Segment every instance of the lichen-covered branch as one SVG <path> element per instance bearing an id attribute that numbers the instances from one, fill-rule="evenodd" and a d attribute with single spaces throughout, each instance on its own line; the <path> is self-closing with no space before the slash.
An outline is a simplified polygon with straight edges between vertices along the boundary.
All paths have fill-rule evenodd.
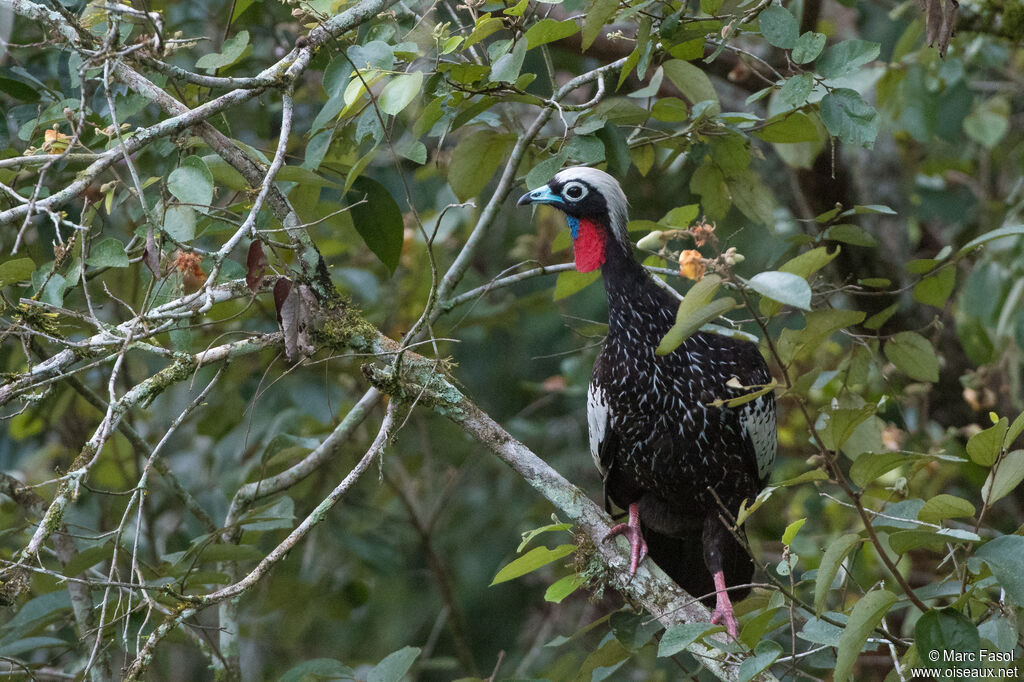
<path id="1" fill-rule="evenodd" d="M 649 561 L 642 564 L 631 579 L 628 574 L 629 559 L 624 540 L 617 546 L 603 541 L 612 525 L 610 517 L 580 490 L 509 433 L 471 401 L 438 370 L 436 361 L 407 351 L 402 371 L 397 377 L 393 367 L 366 367 L 365 372 L 372 383 L 395 398 L 415 398 L 458 425 L 508 465 L 565 516 L 584 537 L 589 557 L 605 567 L 604 582 L 622 593 L 630 600 L 642 606 L 666 627 L 683 623 L 710 621 L 710 613 L 702 604 L 680 588 Z M 698 641 L 687 648 L 719 679 L 730 682 L 738 679 L 738 664 L 720 651 L 709 648 Z M 758 677 L 765 682 L 776 679 L 769 672 Z"/>

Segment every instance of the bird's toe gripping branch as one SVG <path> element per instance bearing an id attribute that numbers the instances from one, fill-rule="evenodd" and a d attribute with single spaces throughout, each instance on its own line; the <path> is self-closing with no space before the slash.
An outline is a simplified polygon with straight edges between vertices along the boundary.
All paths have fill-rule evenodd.
<path id="1" fill-rule="evenodd" d="M 630 576 L 635 575 L 637 568 L 648 552 L 648 548 L 640 527 L 638 505 L 632 504 L 629 508 L 629 518 L 628 523 L 619 524 L 611 528 L 602 541 L 606 541 L 618 535 L 624 535 L 630 543 Z"/>
<path id="2" fill-rule="evenodd" d="M 716 606 L 711 618 L 711 624 L 724 625 L 729 635 L 734 639 L 738 637 L 738 623 L 728 593 L 723 571 L 720 570 L 714 573 L 713 577 L 716 590 Z"/>

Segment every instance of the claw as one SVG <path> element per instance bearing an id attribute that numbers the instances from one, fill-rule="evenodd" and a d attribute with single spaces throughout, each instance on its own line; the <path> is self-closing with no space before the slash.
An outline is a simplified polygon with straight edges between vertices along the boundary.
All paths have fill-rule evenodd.
<path id="1" fill-rule="evenodd" d="M 728 593 L 723 571 L 717 571 L 713 577 L 715 586 L 717 593 L 716 602 L 716 606 L 712 615 L 711 620 L 712 624 L 724 625 L 729 635 L 734 639 L 738 637 L 738 625 Z"/>
<path id="2" fill-rule="evenodd" d="M 640 526 L 638 505 L 632 503 L 629 507 L 629 521 L 612 527 L 603 538 L 604 542 L 618 535 L 624 535 L 630 543 L 630 578 L 634 575 L 640 563 L 646 556 L 648 552 L 647 544 L 642 535 Z"/>

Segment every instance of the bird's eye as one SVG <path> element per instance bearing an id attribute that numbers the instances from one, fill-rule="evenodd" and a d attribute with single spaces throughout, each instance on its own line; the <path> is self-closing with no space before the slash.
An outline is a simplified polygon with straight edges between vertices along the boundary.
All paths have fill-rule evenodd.
<path id="1" fill-rule="evenodd" d="M 562 194 L 564 197 L 574 202 L 583 199 L 588 193 L 586 186 L 578 182 L 569 182 L 563 187 Z"/>

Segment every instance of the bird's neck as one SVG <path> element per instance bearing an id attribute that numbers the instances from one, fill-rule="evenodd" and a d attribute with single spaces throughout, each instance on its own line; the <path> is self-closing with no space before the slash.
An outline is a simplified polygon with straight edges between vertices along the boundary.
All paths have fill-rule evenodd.
<path id="1" fill-rule="evenodd" d="M 660 339 L 672 325 L 675 313 L 674 299 L 653 281 L 651 276 L 633 256 L 631 249 L 627 250 L 618 240 L 610 239 L 602 271 L 609 309 L 609 334 L 612 338 L 623 336 L 632 339 L 644 338 L 643 343 L 651 342 L 646 337 Z"/>

